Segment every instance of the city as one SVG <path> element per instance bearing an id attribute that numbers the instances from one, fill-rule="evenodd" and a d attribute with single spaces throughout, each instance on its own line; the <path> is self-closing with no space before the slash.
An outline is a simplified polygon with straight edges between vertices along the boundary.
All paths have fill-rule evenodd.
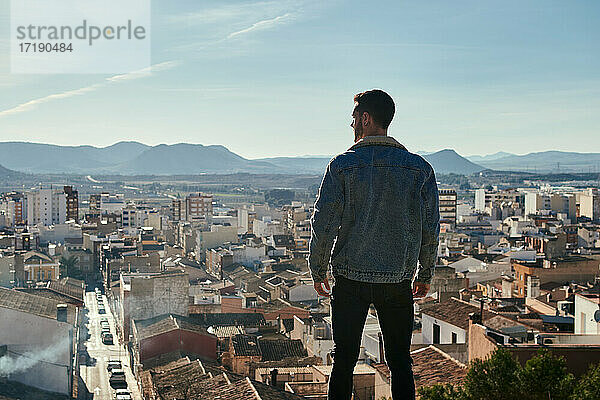
<path id="1" fill-rule="evenodd" d="M 600 1 L 520 0 L 485 1 L 237 0 L 9 0 L 0 2 L 0 400 L 600 400 L 600 5 Z"/>
<path id="2" fill-rule="evenodd" d="M 12 179 L 3 179 L 6 191 L 0 196 L 0 308 L 3 324 L 0 339 L 2 385 L 22 385 L 19 390 L 46 393 L 48 398 L 113 399 L 215 398 L 242 393 L 255 393 L 246 398 L 326 399 L 333 347 L 329 299 L 316 294 L 307 265 L 310 220 L 320 176 L 314 175 L 296 188 L 273 188 L 265 176 L 222 175 L 220 188 L 209 192 L 214 176 L 198 176 L 196 185 L 186 176 L 185 186 L 174 177 L 147 184 L 132 176 L 109 182 L 106 177 L 70 176 L 78 185 L 51 183 L 24 190 L 7 189 L 26 185 Z M 573 173 L 568 176 L 546 173 L 531 177 L 487 170 L 469 175 L 438 174 L 441 229 L 437 263 L 429 295 L 416 301 L 411 351 L 416 387 L 424 390 L 438 384 L 462 385 L 470 364 L 504 348 L 524 363 L 542 347 L 563 358 L 570 373 L 581 377 L 600 357 L 599 310 L 600 270 L 600 195 L 597 181 L 589 181 L 589 174 Z M 391 397 L 389 377 L 376 310 L 370 310 L 363 333 L 359 361 L 354 372 L 355 399 L 378 399 Z"/>

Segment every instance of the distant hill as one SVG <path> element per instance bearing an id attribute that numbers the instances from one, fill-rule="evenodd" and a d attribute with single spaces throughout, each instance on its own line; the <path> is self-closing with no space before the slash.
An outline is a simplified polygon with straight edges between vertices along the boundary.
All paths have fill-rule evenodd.
<path id="1" fill-rule="evenodd" d="M 496 153 L 485 155 L 484 156 L 478 155 L 466 156 L 467 159 L 475 163 L 480 163 L 480 162 L 496 160 L 505 157 L 514 155 L 515 154 L 504 152 L 496 152 Z"/>
<path id="2" fill-rule="evenodd" d="M 433 153 L 423 153 L 422 157 L 426 159 L 433 167 L 437 174 L 446 174 L 450 173 L 463 174 L 467 175 L 484 170 L 485 168 L 474 163 L 459 155 L 453 150 L 443 150 Z M 289 157 L 277 157 L 275 158 L 264 158 L 260 160 L 265 161 L 276 165 L 283 170 L 291 169 L 300 172 L 313 173 L 311 172 L 322 174 L 331 158 L 311 158 Z"/>
<path id="3" fill-rule="evenodd" d="M 148 148 L 131 160 L 111 168 L 116 172 L 127 174 L 143 174 L 166 175 L 183 174 L 220 173 L 249 172 L 277 173 L 277 166 L 266 162 L 246 159 L 230 151 L 222 145 L 206 145 L 181 143 L 173 145 L 167 145 L 163 144 Z"/>
<path id="4" fill-rule="evenodd" d="M 479 164 L 489 169 L 517 171 L 524 171 L 544 173 L 571 172 L 600 172 L 600 153 L 585 153 L 554 151 L 546 151 L 542 152 L 531 153 L 524 155 L 511 155 L 492 160 L 479 161 Z"/>
<path id="5" fill-rule="evenodd" d="M 102 148 L 91 146 L 64 146 L 24 142 L 0 142 L 0 159 L 5 166 L 11 169 L 34 173 L 83 173 L 109 167 L 116 163 L 123 162 L 136 156 L 149 146 L 136 142 L 120 142 L 108 147 Z"/>
<path id="6" fill-rule="evenodd" d="M 14 171 L 4 167 L 4 166 L 0 165 L 0 181 L 4 181 L 17 178 L 21 178 L 26 175 L 26 174 L 16 171 Z"/>
<path id="7" fill-rule="evenodd" d="M 469 175 L 484 170 L 485 168 L 466 159 L 451 149 L 446 149 L 434 153 L 422 156 L 432 165 L 436 174 L 447 174 L 451 173 Z"/>

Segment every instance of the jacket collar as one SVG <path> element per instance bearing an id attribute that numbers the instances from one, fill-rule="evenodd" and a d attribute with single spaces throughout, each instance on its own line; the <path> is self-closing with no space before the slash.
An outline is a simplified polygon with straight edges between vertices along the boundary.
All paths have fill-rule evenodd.
<path id="1" fill-rule="evenodd" d="M 366 136 L 349 148 L 349 150 L 353 150 L 360 147 L 372 145 L 380 145 L 396 147 L 406 151 L 408 150 L 405 147 L 392 137 L 390 136 Z"/>

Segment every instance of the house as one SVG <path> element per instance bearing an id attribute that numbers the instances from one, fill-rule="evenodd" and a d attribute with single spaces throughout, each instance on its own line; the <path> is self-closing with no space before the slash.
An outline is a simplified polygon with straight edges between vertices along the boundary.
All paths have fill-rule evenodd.
<path id="1" fill-rule="evenodd" d="M 216 360 L 217 356 L 217 337 L 191 319 L 183 316 L 171 314 L 165 314 L 160 316 L 143 320 L 134 320 L 132 324 L 133 338 L 133 352 L 136 363 L 143 365 L 145 361 L 163 354 L 178 351 L 186 354 L 190 354 L 203 359 Z"/>
<path id="2" fill-rule="evenodd" d="M 273 366 L 275 367 L 282 366 L 275 363 L 284 360 L 286 365 L 293 366 L 294 360 L 307 359 L 308 354 L 300 340 L 295 340 L 276 338 L 271 339 L 249 335 L 236 335 L 231 338 L 230 343 L 229 351 L 223 354 L 222 363 L 230 368 L 235 373 L 247 376 L 254 376 L 256 368 L 267 366 Z M 319 362 L 313 359 L 306 361 L 305 365 Z"/>
<path id="3" fill-rule="evenodd" d="M 55 300 L 15 290 L 0 288 L 0 321 L 4 321 L 0 330 L 0 345 L 6 346 L 6 354 L 3 358 L 4 364 L 11 366 L 7 379 L 48 391 L 71 396 L 73 392 L 73 383 L 77 381 L 79 368 L 76 363 L 78 329 L 80 316 L 77 307 L 65 304 Z"/>
<path id="4" fill-rule="evenodd" d="M 422 311 L 422 333 L 423 343 L 428 344 L 446 344 L 450 343 L 454 344 L 467 342 L 467 334 L 469 323 L 469 314 L 479 311 L 479 307 L 453 297 L 452 298 L 429 307 Z M 488 311 L 484 311 L 484 319 L 489 318 L 492 314 Z"/>
<path id="5" fill-rule="evenodd" d="M 60 279 L 60 263 L 56 261 L 50 256 L 38 251 L 28 251 L 23 256 L 23 260 L 25 276 L 26 281 L 36 282 L 54 280 Z"/>
<path id="6" fill-rule="evenodd" d="M 461 384 L 465 377 L 467 372 L 467 366 L 433 345 L 416 350 L 410 352 L 413 360 L 413 372 L 416 390 L 422 387 L 432 386 L 436 384 Z M 372 365 L 376 371 L 375 380 L 375 399 L 387 398 L 391 398 L 391 379 L 390 372 L 386 364 L 381 363 Z"/>

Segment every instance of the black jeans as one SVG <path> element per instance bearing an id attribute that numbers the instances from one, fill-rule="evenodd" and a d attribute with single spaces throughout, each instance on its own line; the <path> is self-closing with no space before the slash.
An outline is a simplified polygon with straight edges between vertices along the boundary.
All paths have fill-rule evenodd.
<path id="1" fill-rule="evenodd" d="M 332 400 L 351 400 L 353 384 L 353 371 L 359 355 L 363 329 L 370 304 L 375 306 L 383 336 L 386 361 L 391 373 L 391 391 L 394 400 L 415 399 L 415 391 L 410 352 L 414 314 L 411 282 L 407 281 L 399 283 L 368 283 L 355 281 L 336 276 L 331 299 L 333 337 L 334 343 L 333 368 L 330 376 L 328 398 Z"/>

